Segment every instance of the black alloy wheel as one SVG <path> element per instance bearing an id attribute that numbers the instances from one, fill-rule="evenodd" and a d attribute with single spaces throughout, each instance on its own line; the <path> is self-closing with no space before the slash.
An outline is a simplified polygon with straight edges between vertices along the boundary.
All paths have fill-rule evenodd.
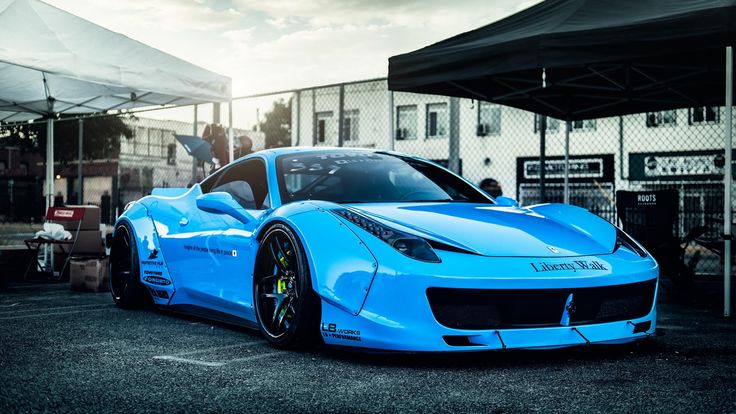
<path id="1" fill-rule="evenodd" d="M 257 255 L 254 276 L 254 298 L 256 314 L 260 330 L 272 346 L 283 348 L 292 348 L 310 345 L 318 336 L 319 310 L 319 301 L 312 289 L 307 261 L 302 246 L 293 232 L 286 225 L 274 224 L 264 235 Z"/>
<path id="2" fill-rule="evenodd" d="M 128 224 L 122 223 L 117 226 L 114 232 L 110 255 L 109 281 L 111 294 L 115 303 L 120 307 L 125 308 L 134 308 L 142 306 L 145 300 L 145 291 L 139 279 L 138 257 L 137 250 L 132 230 L 131 230 Z"/>

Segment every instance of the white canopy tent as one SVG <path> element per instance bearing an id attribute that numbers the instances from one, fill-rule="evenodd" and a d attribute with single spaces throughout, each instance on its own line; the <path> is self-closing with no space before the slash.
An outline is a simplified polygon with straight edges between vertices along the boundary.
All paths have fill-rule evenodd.
<path id="1" fill-rule="evenodd" d="M 0 123 L 16 122 L 44 118 L 48 129 L 45 196 L 48 208 L 54 193 L 53 132 L 54 118 L 62 114 L 78 114 L 103 113 L 116 110 L 163 105 L 188 105 L 201 103 L 230 101 L 231 97 L 231 79 L 211 72 L 37 0 L 0 0 L 0 111 Z"/>

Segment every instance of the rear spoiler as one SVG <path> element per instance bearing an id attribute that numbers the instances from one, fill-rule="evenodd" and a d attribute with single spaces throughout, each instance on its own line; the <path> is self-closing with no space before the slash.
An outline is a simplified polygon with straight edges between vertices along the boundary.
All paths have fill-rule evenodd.
<path id="1" fill-rule="evenodd" d="M 173 197 L 178 197 L 184 194 L 190 190 L 189 188 L 154 188 L 150 194 L 154 196 Z"/>

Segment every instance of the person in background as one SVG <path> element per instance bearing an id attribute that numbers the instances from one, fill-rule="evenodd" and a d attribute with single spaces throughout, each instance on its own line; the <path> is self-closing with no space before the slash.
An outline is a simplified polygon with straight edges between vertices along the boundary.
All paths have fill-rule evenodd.
<path id="1" fill-rule="evenodd" d="M 496 180 L 492 178 L 486 178 L 481 181 L 479 187 L 485 192 L 491 196 L 495 198 L 503 195 L 501 184 Z"/>
<path id="2" fill-rule="evenodd" d="M 236 159 L 250 154 L 254 152 L 252 148 L 253 144 L 252 140 L 246 135 L 239 136 L 240 145 L 235 152 L 235 157 Z"/>
<path id="3" fill-rule="evenodd" d="M 222 125 L 214 123 L 206 125 L 202 137 L 206 141 L 210 143 L 212 147 L 213 163 L 210 173 L 215 171 L 225 165 L 229 163 L 228 144 L 228 140 Z"/>

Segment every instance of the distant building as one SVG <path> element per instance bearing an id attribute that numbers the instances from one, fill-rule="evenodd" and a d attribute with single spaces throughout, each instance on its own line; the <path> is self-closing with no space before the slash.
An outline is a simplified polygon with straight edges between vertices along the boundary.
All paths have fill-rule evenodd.
<path id="1" fill-rule="evenodd" d="M 572 122 L 570 140 L 572 203 L 587 207 L 613 221 L 613 196 L 617 189 L 652 189 L 666 186 L 681 189 L 681 211 L 722 212 L 722 165 L 723 127 L 721 120 L 722 107 L 698 107 L 652 113 Z M 503 186 L 504 195 L 516 198 L 523 204 L 533 204 L 539 201 L 539 118 L 532 113 L 510 107 L 459 98 L 458 124 L 460 169 L 463 176 L 476 184 L 488 176 L 497 179 Z M 449 153 L 450 117 L 450 97 L 399 92 L 393 93 L 393 108 L 388 108 L 389 97 L 385 80 L 343 85 L 343 146 L 389 149 L 421 156 L 445 164 Z M 340 86 L 299 91 L 292 106 L 292 141 L 301 145 L 338 146 Z M 561 201 L 564 164 L 562 160 L 566 123 L 548 118 L 546 140 L 547 201 Z M 690 217 L 695 221 L 702 221 L 704 217 Z M 393 117 L 390 134 L 389 116 Z"/>

